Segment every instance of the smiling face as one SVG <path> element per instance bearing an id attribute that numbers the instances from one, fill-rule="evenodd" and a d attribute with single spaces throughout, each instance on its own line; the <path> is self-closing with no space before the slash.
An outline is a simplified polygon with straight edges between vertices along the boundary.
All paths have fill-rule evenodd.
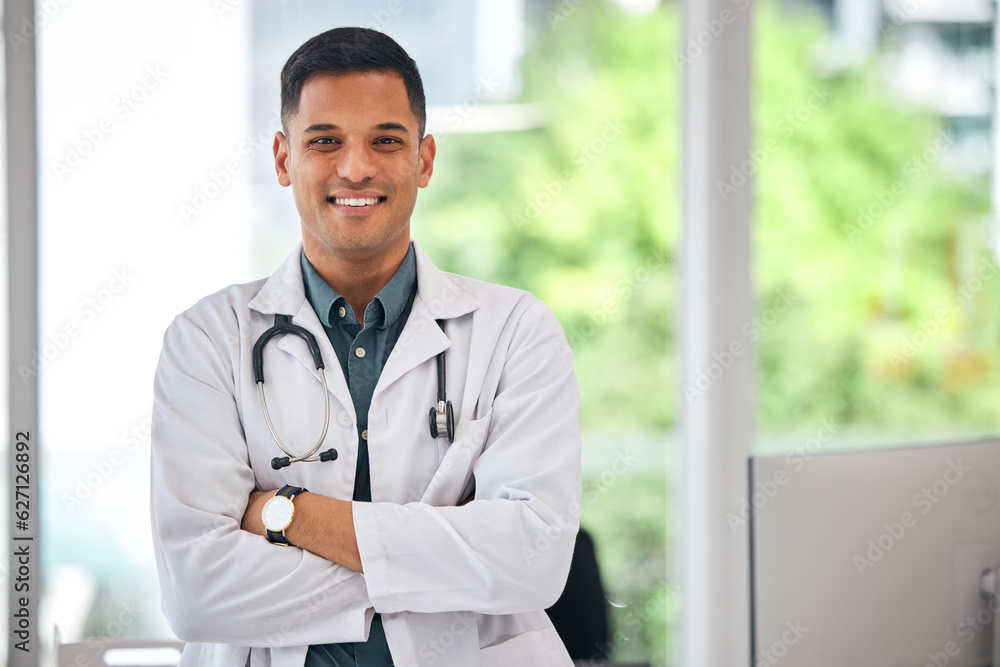
<path id="1" fill-rule="evenodd" d="M 399 263 L 405 254 L 409 243 L 409 224 L 418 189 L 428 184 L 432 171 L 435 148 L 432 135 L 419 140 L 417 120 L 412 111 L 402 77 L 396 74 L 373 71 L 338 75 L 319 75 L 308 79 L 302 88 L 298 111 L 290 120 L 287 136 L 278 131 L 274 145 L 276 169 L 280 185 L 291 186 L 301 221 L 305 253 L 314 262 L 363 261 L 378 260 Z"/>

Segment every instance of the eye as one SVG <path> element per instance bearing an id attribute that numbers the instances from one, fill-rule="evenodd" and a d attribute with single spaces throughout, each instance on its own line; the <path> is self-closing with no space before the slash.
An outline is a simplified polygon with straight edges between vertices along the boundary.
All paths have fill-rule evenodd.
<path id="1" fill-rule="evenodd" d="M 331 137 L 318 137 L 309 141 L 308 146 L 311 148 L 322 150 L 331 150 L 336 147 L 339 143 L 337 140 Z"/>
<path id="2" fill-rule="evenodd" d="M 381 137 L 373 141 L 373 145 L 382 149 L 396 150 L 403 147 L 403 142 L 397 138 L 393 137 Z"/>

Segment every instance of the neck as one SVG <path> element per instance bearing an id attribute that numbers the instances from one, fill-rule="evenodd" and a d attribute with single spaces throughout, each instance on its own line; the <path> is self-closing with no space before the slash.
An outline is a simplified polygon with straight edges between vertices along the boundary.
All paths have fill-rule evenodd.
<path id="1" fill-rule="evenodd" d="M 340 253 L 336 255 L 329 255 L 310 251 L 309 247 L 305 248 L 306 257 L 321 277 L 347 300 L 360 324 L 364 324 L 363 320 L 365 309 L 375 296 L 391 279 L 405 258 L 409 245 L 409 238 L 406 244 L 401 244 L 401 249 L 394 248 L 391 252 L 371 253 Z"/>

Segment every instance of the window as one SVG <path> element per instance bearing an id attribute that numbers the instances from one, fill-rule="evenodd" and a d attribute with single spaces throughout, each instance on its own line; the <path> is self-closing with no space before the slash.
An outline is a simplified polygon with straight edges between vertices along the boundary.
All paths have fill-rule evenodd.
<path id="1" fill-rule="evenodd" d="M 835 3 L 832 24 L 813 3 L 761 4 L 756 19 L 756 147 L 763 150 L 757 181 L 755 268 L 760 320 L 758 405 L 760 453 L 797 449 L 846 448 L 952 440 L 996 432 L 1000 418 L 996 344 L 1000 313 L 997 308 L 996 243 L 990 182 L 993 166 L 993 3 L 873 2 Z M 845 45 L 855 45 L 853 59 L 844 60 Z"/>
<path id="2" fill-rule="evenodd" d="M 413 53 L 424 75 L 439 155 L 431 187 L 421 193 L 414 218 L 414 235 L 442 268 L 531 290 L 553 307 L 574 348 L 582 392 L 586 482 L 582 523 L 594 535 L 612 609 L 611 650 L 618 659 L 665 661 L 670 649 L 665 628 L 675 593 L 665 578 L 668 527 L 664 512 L 670 485 L 664 453 L 676 415 L 662 388 L 671 385 L 673 262 L 677 232 L 677 202 L 661 197 L 677 170 L 676 114 L 678 75 L 671 58 L 679 25 L 676 6 L 658 2 L 518 3 L 253 2 L 184 0 L 116 5 L 115 11 L 55 2 L 39 41 L 42 341 L 39 356 L 46 455 L 45 556 L 47 623 L 59 626 L 62 640 L 171 637 L 159 606 L 147 507 L 152 377 L 164 332 L 174 315 L 217 288 L 269 274 L 300 235 L 290 194 L 274 186 L 270 144 L 277 127 L 277 73 L 291 49 L 323 27 L 351 23 L 384 29 Z M 445 49 L 426 26 L 450 40 Z"/>

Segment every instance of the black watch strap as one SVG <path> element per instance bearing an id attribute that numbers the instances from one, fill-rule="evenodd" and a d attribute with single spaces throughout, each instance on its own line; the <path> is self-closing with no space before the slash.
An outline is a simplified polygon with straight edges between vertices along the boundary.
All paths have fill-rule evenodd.
<path id="1" fill-rule="evenodd" d="M 303 492 L 307 491 L 304 487 L 295 485 L 285 484 L 275 495 L 281 495 L 289 498 L 290 499 L 296 495 Z"/>

